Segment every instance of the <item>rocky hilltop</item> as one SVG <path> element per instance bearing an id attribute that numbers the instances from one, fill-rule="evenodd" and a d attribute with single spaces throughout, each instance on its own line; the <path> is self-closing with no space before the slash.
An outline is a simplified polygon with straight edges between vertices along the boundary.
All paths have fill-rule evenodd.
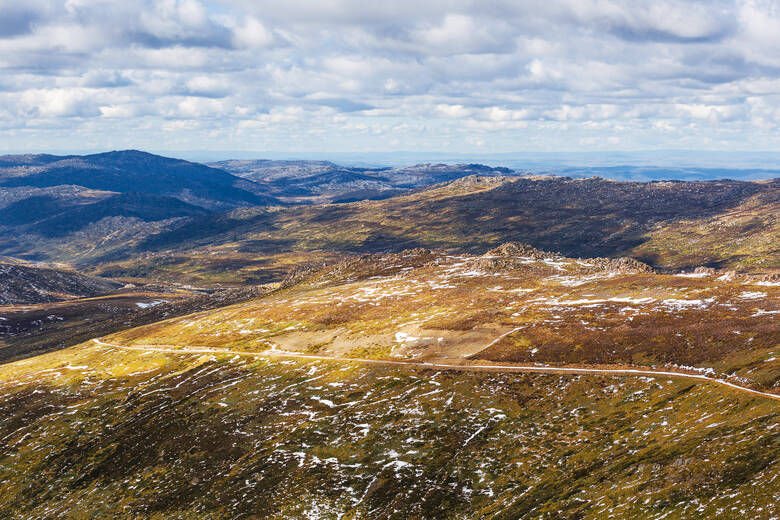
<path id="1" fill-rule="evenodd" d="M 549 260 L 548 264 L 553 267 L 559 262 L 565 260 L 571 260 L 557 253 L 540 251 L 529 244 L 517 242 L 509 242 L 490 250 L 484 255 L 478 259 L 477 264 L 480 268 L 493 270 L 508 269 L 521 269 L 539 260 Z M 597 257 L 585 259 L 577 259 L 578 264 L 584 271 L 620 273 L 651 273 L 655 270 L 650 266 L 633 258 L 625 257 L 611 258 Z"/>

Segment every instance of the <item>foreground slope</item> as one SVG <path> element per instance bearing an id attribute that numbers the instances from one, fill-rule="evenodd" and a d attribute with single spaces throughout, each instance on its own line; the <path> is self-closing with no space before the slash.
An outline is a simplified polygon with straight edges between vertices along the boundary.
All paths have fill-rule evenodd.
<path id="1" fill-rule="evenodd" d="M 661 275 L 633 259 L 571 259 L 520 244 L 506 244 L 482 256 L 451 255 L 422 250 L 355 258 L 324 269 L 300 269 L 290 275 L 280 290 L 256 300 L 138 327 L 60 351 L 0 366 L 0 516 L 23 519 L 71 517 L 106 518 L 527 519 L 772 519 L 780 515 L 780 400 L 749 392 L 751 388 L 778 395 L 778 283 L 703 271 L 683 276 Z M 522 366 L 623 369 L 639 365 L 652 371 L 644 375 L 509 372 Z M 723 378 L 743 389 L 708 383 L 708 376 Z M 663 368 L 684 377 L 651 372 Z M 453 369 L 436 368 L 445 360 Z"/>
<path id="2" fill-rule="evenodd" d="M 325 361 L 278 360 L 218 354 L 136 352 L 89 344 L 0 367 L 0 513 L 4 518 L 35 519 L 62 517 L 115 518 L 253 518 L 490 519 L 671 518 L 692 519 L 775 518 L 778 514 L 780 448 L 777 441 L 780 410 L 776 401 L 671 378 L 475 373 L 434 370 L 414 370 Z"/>

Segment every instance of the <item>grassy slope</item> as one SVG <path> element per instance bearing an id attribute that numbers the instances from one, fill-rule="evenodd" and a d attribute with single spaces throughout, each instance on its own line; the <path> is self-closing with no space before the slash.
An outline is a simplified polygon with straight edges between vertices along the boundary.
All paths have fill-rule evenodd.
<path id="1" fill-rule="evenodd" d="M 261 287 L 255 288 L 231 289 L 204 294 L 171 288 L 158 287 L 149 289 L 131 289 L 100 297 L 74 299 L 61 302 L 32 305 L 10 305 L 0 306 L 0 364 L 71 346 L 95 337 L 177 316 L 224 306 L 256 297 L 267 290 Z"/>
<path id="2" fill-rule="evenodd" d="M 630 255 L 661 266 L 670 267 L 709 265 L 746 271 L 777 270 L 780 266 L 780 202 L 776 193 L 767 192 L 753 196 L 737 206 L 711 218 L 686 219 L 663 225 L 647 234 L 645 242 L 630 251 Z"/>
<path id="3" fill-rule="evenodd" d="M 780 456 L 777 427 L 780 416 L 776 403 L 710 386 L 663 379 L 535 375 L 470 374 L 429 371 L 417 372 L 325 362 L 257 361 L 220 356 L 144 353 L 77 347 L 0 367 L 0 516 L 7 518 L 217 518 L 420 519 L 424 518 L 527 519 L 639 518 L 646 519 L 769 519 L 778 515 Z"/>
<path id="4" fill-rule="evenodd" d="M 264 350 L 270 347 L 348 357 L 395 357 L 423 359 L 466 358 L 529 363 L 584 364 L 684 365 L 713 370 L 720 375 L 734 375 L 741 384 L 776 390 L 780 387 L 779 330 L 780 286 L 741 279 L 731 280 L 598 270 L 596 261 L 579 262 L 563 258 L 507 259 L 517 266 L 492 268 L 491 259 L 446 257 L 423 253 L 371 257 L 338 266 L 304 283 L 251 302 L 124 331 L 110 337 L 108 341 L 120 344 L 145 344 L 242 348 L 246 350 Z M 496 337 L 514 331 L 494 343 Z"/>
<path id="5" fill-rule="evenodd" d="M 146 253 L 130 259 L 106 263 L 95 268 L 90 272 L 101 276 L 146 279 L 152 278 L 158 281 L 190 284 L 198 286 L 221 285 L 248 285 L 278 282 L 284 278 L 289 271 L 301 266 L 331 264 L 344 258 L 344 254 L 328 251 L 300 251 L 273 253 L 241 253 L 226 248 L 213 250 L 205 249 L 199 251 L 158 255 Z"/>

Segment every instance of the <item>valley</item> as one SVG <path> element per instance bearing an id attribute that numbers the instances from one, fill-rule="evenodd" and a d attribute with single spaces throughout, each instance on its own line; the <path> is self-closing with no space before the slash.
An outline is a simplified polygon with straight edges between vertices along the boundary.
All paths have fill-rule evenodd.
<path id="1" fill-rule="evenodd" d="M 57 264 L 42 265 L 6 258 L 0 264 L 0 363 L 78 344 L 96 336 L 134 326 L 158 321 L 165 318 L 217 307 L 263 295 L 270 289 L 261 285 L 208 289 L 173 283 L 163 284 L 136 279 L 116 279 L 84 275 Z"/>

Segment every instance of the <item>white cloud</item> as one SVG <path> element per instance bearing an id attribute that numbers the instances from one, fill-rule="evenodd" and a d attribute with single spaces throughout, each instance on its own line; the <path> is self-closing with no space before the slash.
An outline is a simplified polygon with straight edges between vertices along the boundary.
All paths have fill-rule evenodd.
<path id="1" fill-rule="evenodd" d="M 257 18 L 250 16 L 244 19 L 241 23 L 234 26 L 233 29 L 234 33 L 233 38 L 234 43 L 237 47 L 250 48 L 260 48 L 270 45 L 273 41 L 273 36 Z"/>
<path id="2" fill-rule="evenodd" d="M 162 39 L 183 39 L 207 28 L 209 20 L 206 9 L 197 0 L 159 0 L 153 4 L 152 8 L 143 10 L 140 15 L 141 26 L 149 33 Z"/>
<path id="3" fill-rule="evenodd" d="M 29 0 L 23 3 L 0 0 L 0 111 L 8 148 L 49 142 L 58 130 L 64 143 L 80 132 L 98 143 L 137 138 L 153 143 L 175 131 L 194 148 L 213 147 L 212 138 L 219 135 L 219 145 L 235 149 L 247 146 L 352 149 L 389 147 L 388 132 L 399 146 L 511 148 L 520 142 L 551 147 L 604 146 L 675 147 L 731 143 L 736 149 L 780 144 L 776 135 L 780 113 L 780 7 L 775 0 L 736 0 L 635 2 L 627 0 L 499 0 L 488 2 L 453 0 L 370 2 L 363 0 L 287 0 L 140 0 L 132 3 L 113 0 Z"/>
<path id="4" fill-rule="evenodd" d="M 440 115 L 444 117 L 451 118 L 464 118 L 470 116 L 473 112 L 473 110 L 468 109 L 462 105 L 453 105 L 441 104 L 436 106 L 436 112 Z"/>
<path id="5" fill-rule="evenodd" d="M 187 80 L 185 84 L 189 94 L 197 96 L 212 97 L 223 97 L 229 94 L 231 89 L 229 80 L 224 78 L 204 75 L 198 75 Z"/>
<path id="6" fill-rule="evenodd" d="M 48 90 L 34 89 L 23 92 L 18 99 L 18 108 L 22 116 L 45 119 L 63 117 L 84 117 L 97 116 L 101 114 L 99 109 L 94 103 L 94 93 L 88 89 L 54 89 Z"/>
<path id="7" fill-rule="evenodd" d="M 473 17 L 462 14 L 446 14 L 438 24 L 421 28 L 415 32 L 414 37 L 422 46 L 430 52 L 438 54 L 450 54 L 483 53 L 492 52 L 501 49 L 500 44 L 504 44 L 503 50 L 508 52 L 511 48 L 507 42 L 501 42 L 499 34 L 504 31 L 503 23 L 496 21 L 489 25 L 482 24 Z"/>

